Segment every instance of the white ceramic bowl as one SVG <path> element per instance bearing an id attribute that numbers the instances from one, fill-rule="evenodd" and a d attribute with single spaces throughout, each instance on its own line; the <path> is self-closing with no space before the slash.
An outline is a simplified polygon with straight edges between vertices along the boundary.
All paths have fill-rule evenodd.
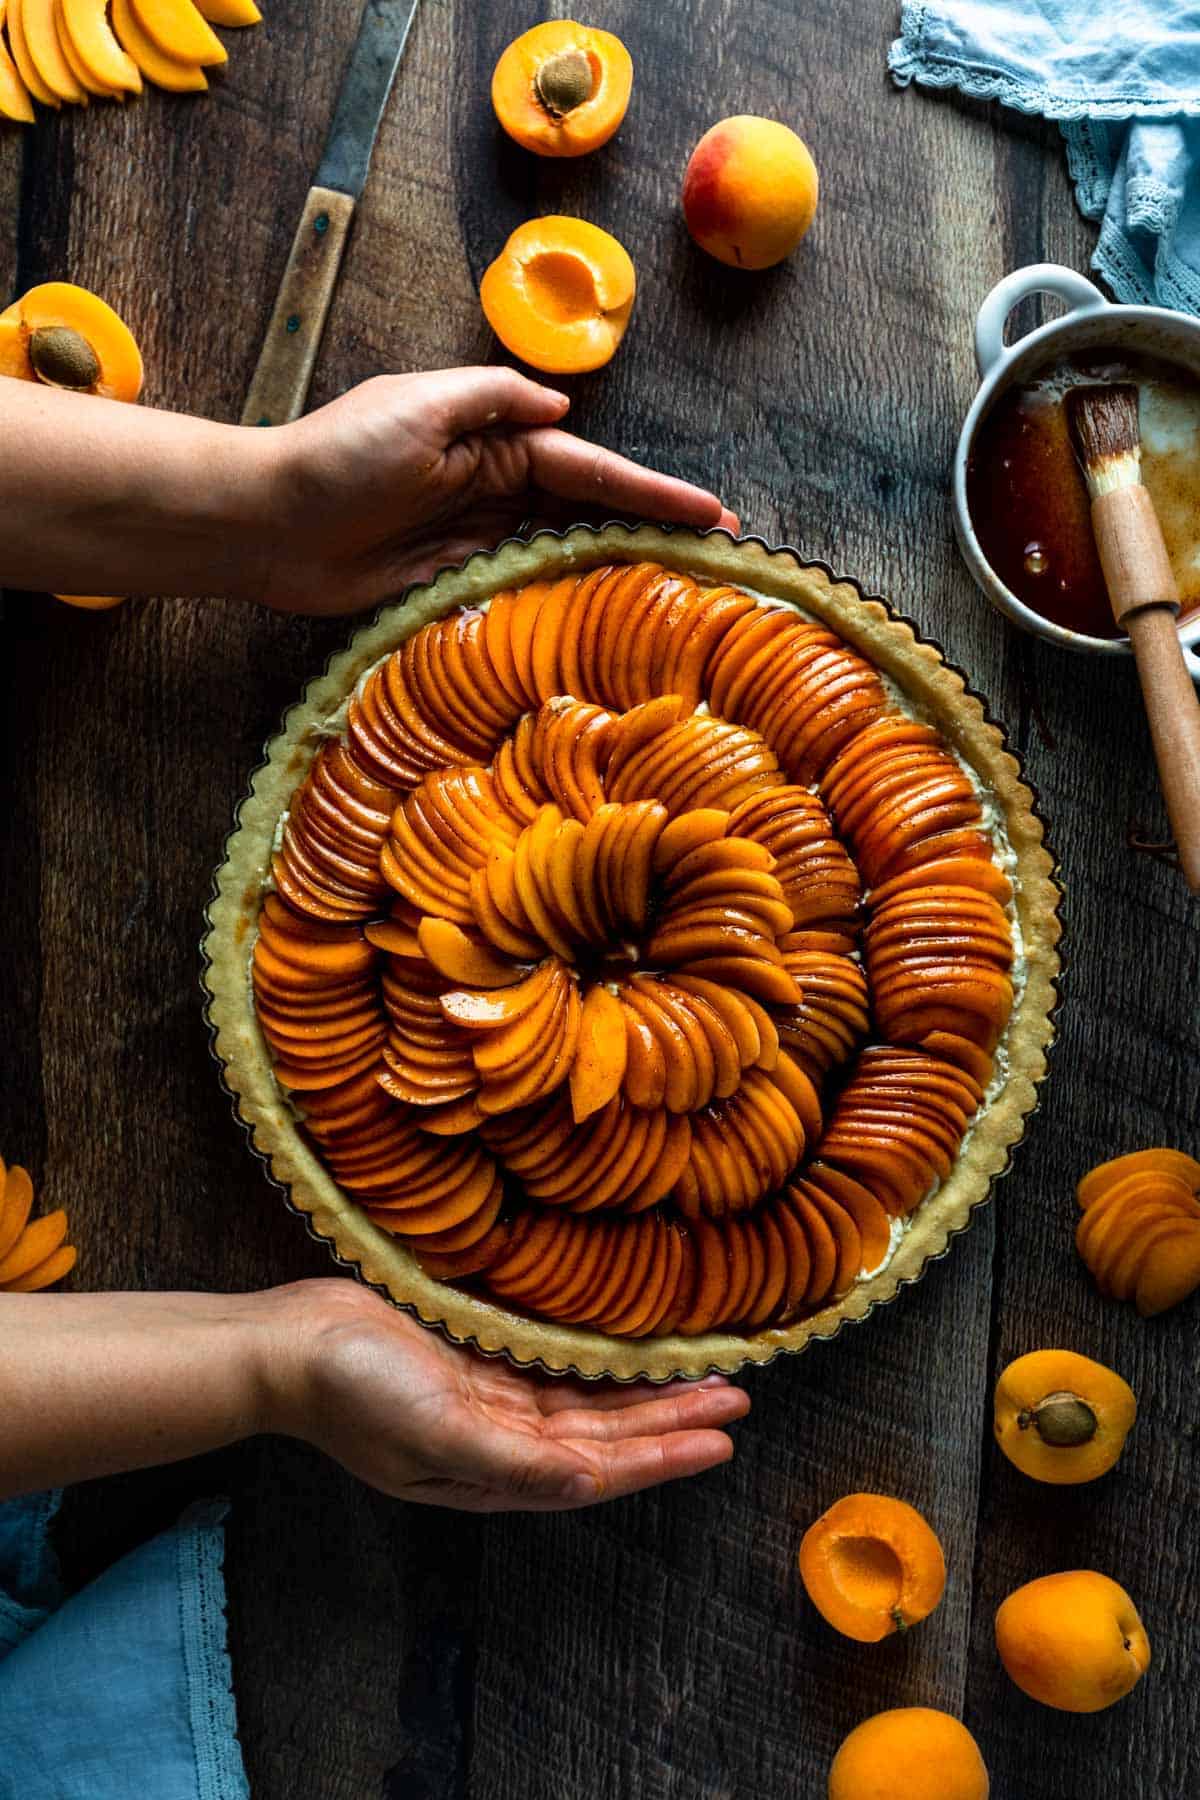
<path id="1" fill-rule="evenodd" d="M 1097 347 L 1150 354 L 1181 365 L 1200 378 L 1200 320 L 1165 309 L 1109 303 L 1091 281 L 1064 266 L 1037 263 L 1012 273 L 995 285 L 979 309 L 975 329 L 975 348 L 981 383 L 960 434 L 953 466 L 954 526 L 964 560 L 986 597 L 1015 623 L 1047 641 L 1077 651 L 1128 657 L 1128 639 L 1103 639 L 1072 631 L 1031 610 L 1000 580 L 984 556 L 969 515 L 966 488 L 968 463 L 980 425 L 1010 386 L 1026 380 L 1047 363 L 1067 354 Z M 1023 300 L 1036 293 L 1049 293 L 1064 301 L 1069 311 L 1008 345 L 1003 331 L 1010 312 Z M 1185 659 L 1194 680 L 1200 683 L 1200 611 L 1179 626 Z"/>

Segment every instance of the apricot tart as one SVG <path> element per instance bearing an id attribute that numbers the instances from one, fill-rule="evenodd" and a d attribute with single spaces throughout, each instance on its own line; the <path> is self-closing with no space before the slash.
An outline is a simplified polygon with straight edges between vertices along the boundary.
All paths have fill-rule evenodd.
<path id="1" fill-rule="evenodd" d="M 739 1365 L 829 1334 L 919 1273 L 986 1194 L 1030 1112 L 1052 1030 L 1058 898 L 1033 801 L 999 732 L 935 649 L 855 587 L 753 541 L 617 527 L 541 535 L 447 572 L 363 629 L 289 716 L 243 804 L 217 885 L 206 948 L 215 1048 L 254 1142 L 314 1229 L 369 1280 L 457 1338 L 556 1370 L 660 1375 Z"/>

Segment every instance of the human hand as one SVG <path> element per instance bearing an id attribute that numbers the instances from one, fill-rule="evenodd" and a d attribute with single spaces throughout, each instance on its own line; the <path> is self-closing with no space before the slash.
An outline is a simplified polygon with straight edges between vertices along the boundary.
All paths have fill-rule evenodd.
<path id="1" fill-rule="evenodd" d="M 478 1512 L 571 1510 L 702 1471 L 730 1459 L 733 1445 L 723 1429 L 749 1411 L 749 1397 L 720 1377 L 666 1385 L 598 1383 L 543 1377 L 454 1346 L 353 1281 L 311 1280 L 287 1290 L 298 1309 L 291 1354 L 284 1360 L 274 1427 L 314 1444 L 369 1484 L 396 1498 Z"/>
<path id="2" fill-rule="evenodd" d="M 499 365 L 375 378 L 296 422 L 267 433 L 275 470 L 268 556 L 259 599 L 278 610 L 320 614 L 348 613 L 389 600 L 409 585 L 513 533 L 526 518 L 562 525 L 601 508 L 605 516 L 625 514 L 705 528 L 721 525 L 736 531 L 739 522 L 714 496 L 683 481 L 652 471 L 555 428 L 568 409 L 567 397 Z"/>

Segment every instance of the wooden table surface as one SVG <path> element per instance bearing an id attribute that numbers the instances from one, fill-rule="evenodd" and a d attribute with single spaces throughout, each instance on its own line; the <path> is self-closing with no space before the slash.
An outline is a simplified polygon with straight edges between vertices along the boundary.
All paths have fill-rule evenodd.
<path id="1" fill-rule="evenodd" d="M 74 1491 L 61 1532 L 70 1575 L 80 1580 L 171 1519 L 191 1496 L 230 1494 L 229 1614 L 242 1739 L 255 1800 L 819 1800 L 835 1745 L 861 1717 L 891 1704 L 930 1703 L 960 1714 L 981 1740 L 999 1800 L 1176 1799 L 1196 1790 L 1197 1301 L 1153 1323 L 1100 1299 L 1072 1249 L 1073 1183 L 1092 1161 L 1159 1141 L 1197 1152 L 1199 930 L 1179 876 L 1125 844 L 1130 819 L 1160 837 L 1162 818 L 1131 665 L 1071 658 L 1015 636 L 976 594 L 953 545 L 946 485 L 956 431 L 974 389 L 970 320 L 995 278 L 1032 259 L 1087 266 L 1091 233 L 1075 212 L 1058 133 L 1017 115 L 891 87 L 884 68 L 897 10 L 842 0 L 598 0 L 586 17 L 621 33 L 635 57 L 634 103 L 618 139 L 595 157 L 556 166 L 521 154 L 494 127 L 487 80 L 502 45 L 541 15 L 515 1 L 424 0 L 380 141 L 316 381 L 314 405 L 369 374 L 495 357 L 475 296 L 480 273 L 519 220 L 546 210 L 580 214 L 616 232 L 637 262 L 640 296 L 627 342 L 609 370 L 571 383 L 577 430 L 717 488 L 753 532 L 806 549 L 889 596 L 944 645 L 1011 728 L 1043 797 L 1067 887 L 1069 982 L 1052 1076 L 1013 1173 L 945 1261 L 867 1326 L 747 1378 L 754 1402 L 729 1469 L 582 1516 L 476 1519 L 387 1502 L 295 1442 L 256 1441 L 222 1455 Z M 197 984 L 201 914 L 235 803 L 266 735 L 348 626 L 253 615 L 220 602 L 139 601 L 99 616 L 11 593 L 4 604 L 0 686 L 7 770 L 0 971 L 0 1150 L 34 1170 L 45 1204 L 71 1208 L 81 1287 L 244 1289 L 328 1270 L 250 1158 L 210 1064 Z M 299 210 L 316 162 L 359 8 L 336 0 L 269 0 L 266 27 L 239 36 L 210 98 L 71 110 L 0 137 L 0 286 L 69 277 L 103 292 L 131 322 L 146 352 L 148 403 L 236 419 Z M 1084 1564 L 1126 1583 L 1148 1622 L 1156 1663 L 1132 1699 L 1091 1720 L 1042 1711 L 1009 1684 L 992 1649 L 992 1614 L 1006 1592 L 1039 1573 Z M 677 205 L 681 169 L 701 130 L 733 111 L 775 114 L 799 127 L 821 167 L 822 202 L 811 237 L 785 266 L 753 279 L 724 271 L 690 246 Z M 858 1647 L 825 1628 L 800 1589 L 794 1554 L 806 1522 L 844 1492 L 898 1492 L 923 1509 L 944 1540 L 951 1580 L 938 1613 L 904 1639 Z M 1137 1388 L 1143 1415 L 1118 1471 L 1094 1488 L 1041 1490 L 1006 1464 L 991 1443 L 990 1389 L 1004 1362 L 1049 1342 L 1112 1362 Z"/>

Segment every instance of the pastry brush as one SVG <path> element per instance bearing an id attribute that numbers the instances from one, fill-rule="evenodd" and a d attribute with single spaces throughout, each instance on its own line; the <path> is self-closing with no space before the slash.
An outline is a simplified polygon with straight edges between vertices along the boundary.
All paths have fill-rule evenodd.
<path id="1" fill-rule="evenodd" d="M 1200 703 L 1184 662 L 1175 623 L 1180 607 L 1179 595 L 1152 498 L 1142 479 L 1137 387 L 1131 384 L 1083 385 L 1072 388 L 1065 396 L 1068 424 L 1090 497 L 1092 522 L 1100 561 L 1115 621 L 1127 632 L 1136 662 L 1162 790 L 1181 866 L 1192 892 L 1200 892 Z"/>

